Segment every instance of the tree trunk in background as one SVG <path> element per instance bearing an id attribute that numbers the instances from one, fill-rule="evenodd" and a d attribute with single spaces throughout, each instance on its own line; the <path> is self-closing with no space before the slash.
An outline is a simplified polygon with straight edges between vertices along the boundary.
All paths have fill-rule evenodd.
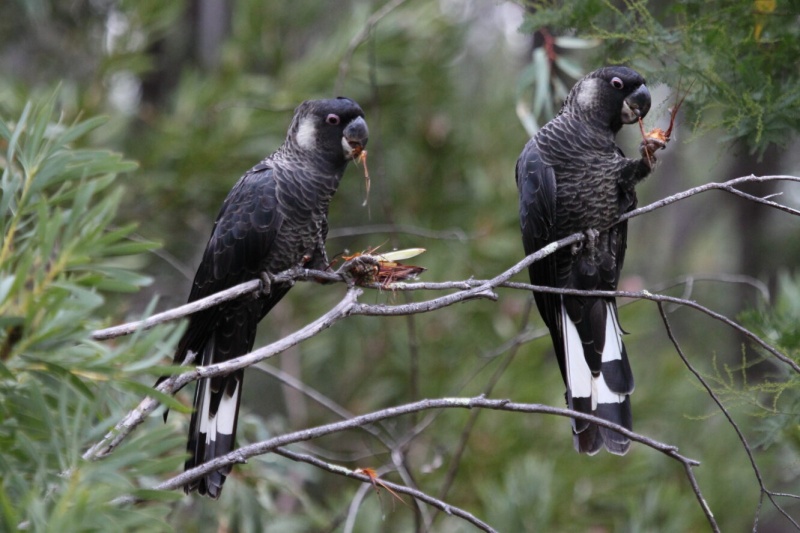
<path id="1" fill-rule="evenodd" d="M 232 0 L 193 0 L 190 5 L 189 12 L 193 56 L 197 64 L 204 70 L 213 70 L 218 66 L 221 56 L 221 50 L 223 42 L 229 35 L 231 27 Z"/>
<path id="2" fill-rule="evenodd" d="M 769 284 L 774 293 L 776 270 L 781 264 L 775 261 L 774 235 L 770 230 L 770 221 L 774 213 L 772 209 L 750 201 L 746 201 L 730 195 L 728 201 L 735 213 L 735 239 L 739 244 L 738 257 L 739 273 L 755 277 Z M 757 176 L 779 174 L 782 168 L 779 150 L 772 146 L 766 151 L 762 158 L 749 153 L 746 146 L 738 144 L 731 155 L 730 168 L 726 175 L 732 178 L 753 174 Z M 740 186 L 741 190 L 758 197 L 770 195 L 779 191 L 778 181 L 759 184 L 753 183 Z M 742 286 L 739 290 L 739 301 L 742 307 L 753 305 L 753 290 Z"/>
<path id="3" fill-rule="evenodd" d="M 142 103 L 146 105 L 160 106 L 167 100 L 177 84 L 184 66 L 189 62 L 205 71 L 212 71 L 218 67 L 221 57 L 221 50 L 224 40 L 230 35 L 232 12 L 232 0 L 191 0 L 183 17 L 176 28 L 167 35 L 150 44 L 147 51 L 154 68 L 142 76 Z"/>

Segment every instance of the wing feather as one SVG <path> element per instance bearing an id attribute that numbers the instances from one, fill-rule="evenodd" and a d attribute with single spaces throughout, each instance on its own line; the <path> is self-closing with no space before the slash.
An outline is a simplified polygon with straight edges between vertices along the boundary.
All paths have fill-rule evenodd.
<path id="1" fill-rule="evenodd" d="M 254 278 L 262 270 L 283 221 L 277 202 L 275 170 L 261 163 L 244 175 L 232 189 L 222 205 L 193 282 L 188 301 L 192 302 Z M 175 362 L 181 363 L 189 349 L 201 352 L 214 323 L 219 319 L 220 314 L 228 312 L 234 303 L 230 303 L 199 312 L 192 316 L 187 330 L 175 355 Z"/>

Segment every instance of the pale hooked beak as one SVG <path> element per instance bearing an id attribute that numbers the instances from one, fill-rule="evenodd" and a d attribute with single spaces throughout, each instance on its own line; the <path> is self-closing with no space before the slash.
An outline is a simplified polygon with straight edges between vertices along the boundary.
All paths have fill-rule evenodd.
<path id="1" fill-rule="evenodd" d="M 342 144 L 346 159 L 357 159 L 363 151 L 368 141 L 369 132 L 366 121 L 361 117 L 357 117 L 346 126 L 343 133 Z"/>
<path id="2" fill-rule="evenodd" d="M 621 121 L 625 124 L 631 124 L 637 122 L 640 118 L 644 118 L 648 112 L 651 106 L 651 97 L 646 85 L 642 85 L 624 100 L 621 113 Z"/>

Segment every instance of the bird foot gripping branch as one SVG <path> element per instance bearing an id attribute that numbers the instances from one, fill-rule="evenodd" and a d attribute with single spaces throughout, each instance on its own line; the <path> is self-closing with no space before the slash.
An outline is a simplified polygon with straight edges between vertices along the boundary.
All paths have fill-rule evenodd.
<path id="1" fill-rule="evenodd" d="M 640 117 L 638 121 L 643 139 L 640 149 L 642 156 L 646 158 L 650 166 L 653 167 L 655 163 L 655 152 L 660 149 L 664 149 L 670 140 L 673 129 L 676 116 L 686 97 L 689 93 L 694 81 L 679 100 L 676 94 L 676 104 L 669 109 L 670 115 L 669 127 L 665 130 L 657 127 L 653 128 L 648 132 L 644 131 L 643 119 Z"/>
<path id="2" fill-rule="evenodd" d="M 261 271 L 259 274 L 259 279 L 261 282 L 260 290 L 258 291 L 257 296 L 261 297 L 261 296 L 265 297 L 269 296 L 272 290 L 272 286 L 273 278 L 272 274 L 266 271 Z"/>

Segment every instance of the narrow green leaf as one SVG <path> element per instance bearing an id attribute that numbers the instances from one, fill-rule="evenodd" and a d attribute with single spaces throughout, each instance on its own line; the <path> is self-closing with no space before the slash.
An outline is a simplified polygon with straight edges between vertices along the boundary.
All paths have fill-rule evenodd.
<path id="1" fill-rule="evenodd" d="M 60 135 L 58 140 L 63 146 L 83 136 L 89 132 L 108 122 L 108 117 L 102 116 L 96 116 L 73 125 L 66 129 L 62 135 Z"/>

